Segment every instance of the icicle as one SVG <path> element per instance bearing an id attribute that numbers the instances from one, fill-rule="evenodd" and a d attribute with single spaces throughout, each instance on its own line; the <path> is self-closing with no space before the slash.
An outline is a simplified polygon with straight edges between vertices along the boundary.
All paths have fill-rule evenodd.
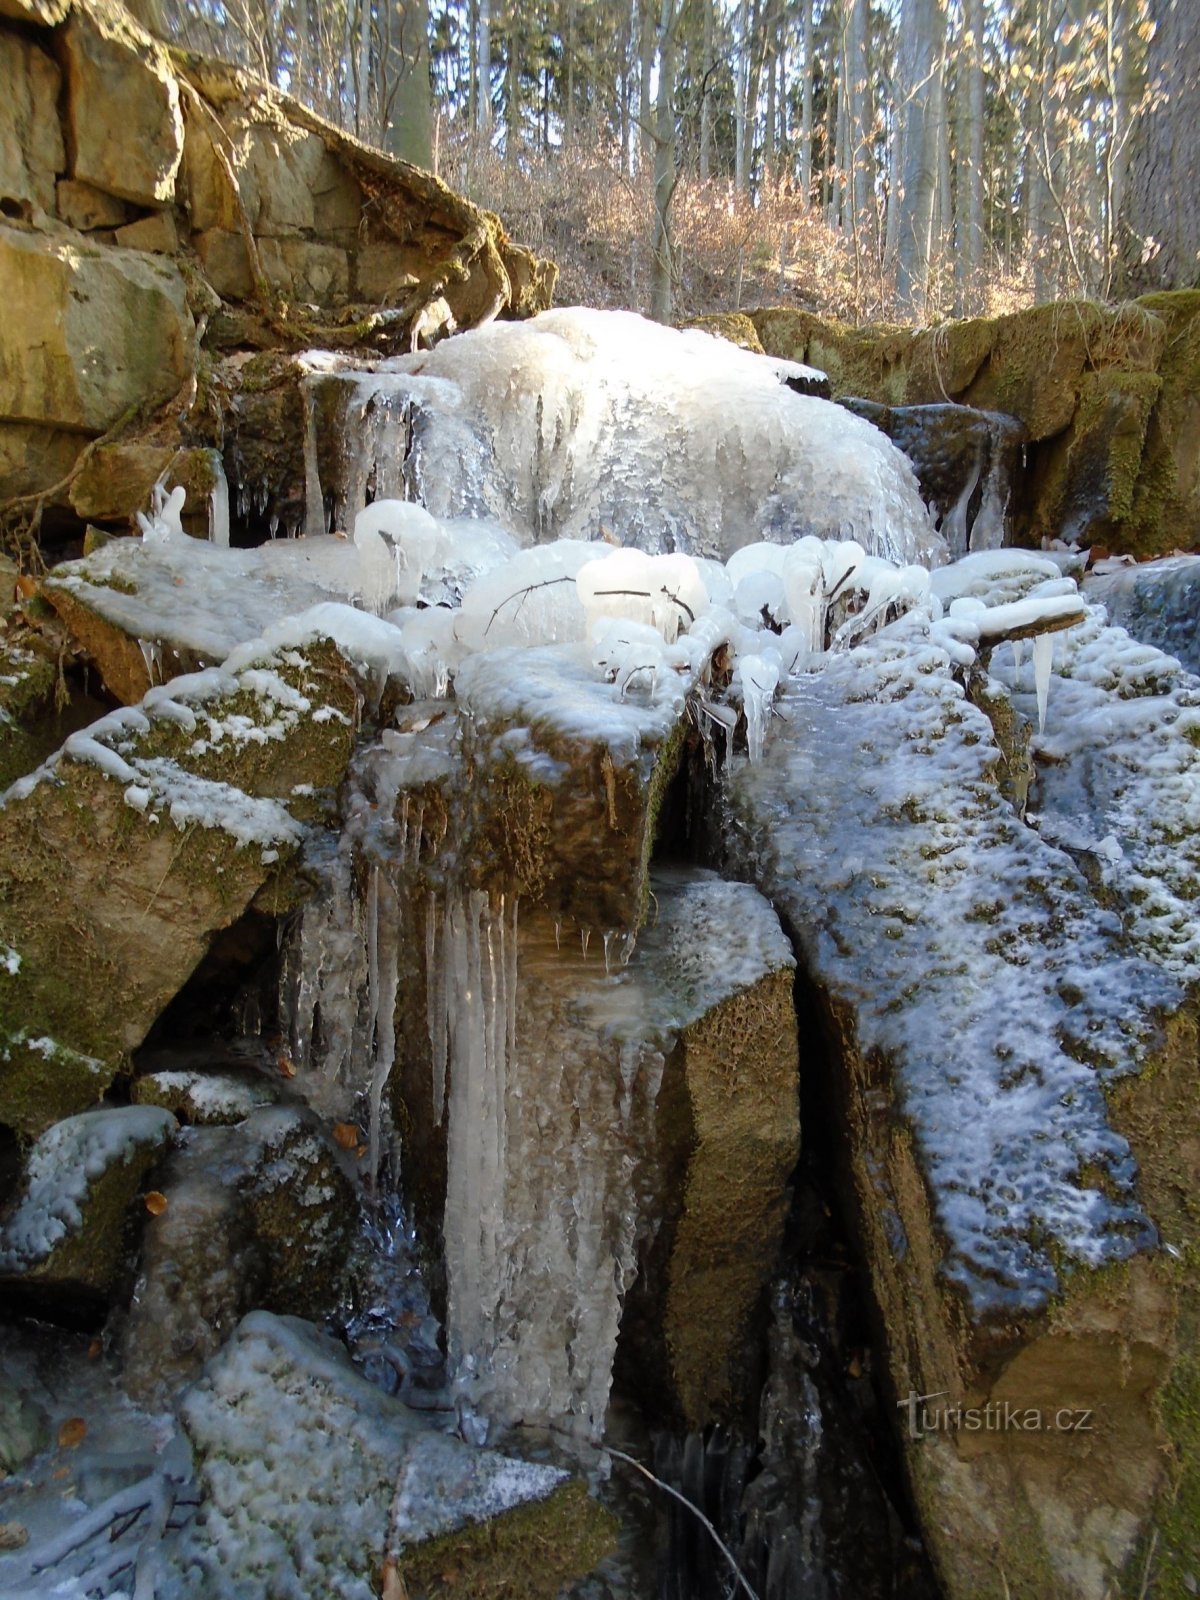
<path id="1" fill-rule="evenodd" d="M 440 1127 L 444 1113 L 447 1057 L 446 962 L 446 931 L 443 927 L 442 948 L 440 959 L 438 949 L 438 908 L 436 895 L 431 892 L 427 899 L 426 918 L 426 990 L 427 1024 L 431 1053 L 431 1071 L 435 1125 Z"/>
<path id="2" fill-rule="evenodd" d="M 1011 641 L 1014 666 L 1014 686 L 1018 686 L 1023 664 L 1023 641 L 1014 637 Z"/>
<path id="3" fill-rule="evenodd" d="M 1055 639 L 1053 633 L 1045 633 L 1034 636 L 1032 649 L 1039 724 L 1039 732 L 1044 732 L 1050 680 L 1053 666 L 1055 647 Z"/>
<path id="4" fill-rule="evenodd" d="M 161 646 L 159 641 L 139 639 L 138 643 L 146 669 L 150 685 L 155 686 L 157 682 L 161 682 Z"/>
<path id="5" fill-rule="evenodd" d="M 303 386 L 304 420 L 305 523 L 304 528 L 305 536 L 312 537 L 325 535 L 326 525 L 323 492 L 320 480 L 317 447 L 317 427 L 315 389 L 311 378 Z"/>
<path id="6" fill-rule="evenodd" d="M 209 500 L 208 515 L 208 537 L 211 544 L 221 548 L 228 548 L 230 543 L 230 500 L 228 483 L 220 453 L 212 450 L 214 480 Z"/>
<path id="7" fill-rule="evenodd" d="M 399 821 L 400 845 L 400 854 L 402 859 L 406 859 L 409 833 L 409 811 L 410 799 L 407 793 L 401 797 L 401 809 Z"/>
<path id="8" fill-rule="evenodd" d="M 588 951 L 590 940 L 590 929 L 586 927 L 581 929 L 581 936 L 582 958 L 586 962 L 588 955 Z"/>
<path id="9" fill-rule="evenodd" d="M 610 929 L 605 931 L 603 937 L 603 946 L 606 976 L 611 973 L 611 953 L 617 930 Z"/>
<path id="10" fill-rule="evenodd" d="M 556 951 L 561 951 L 561 930 L 562 928 L 561 919 L 556 917 L 554 923 L 554 927 Z"/>
<path id="11" fill-rule="evenodd" d="M 408 867 L 415 868 L 419 865 L 423 834 L 425 806 L 422 802 L 417 805 L 414 825 L 411 831 L 410 840 L 410 849 L 406 857 Z"/>

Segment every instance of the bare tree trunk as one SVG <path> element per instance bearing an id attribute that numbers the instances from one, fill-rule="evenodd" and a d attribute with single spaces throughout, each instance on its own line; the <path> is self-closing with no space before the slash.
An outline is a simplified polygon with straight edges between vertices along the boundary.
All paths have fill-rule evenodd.
<path id="1" fill-rule="evenodd" d="M 911 74 L 906 85 L 907 95 L 902 209 L 899 220 L 897 250 L 897 296 L 903 308 L 919 316 L 924 313 L 929 287 L 934 213 L 937 200 L 941 138 L 938 81 L 939 60 L 944 42 L 944 17 L 939 0 L 904 0 L 901 25 L 911 41 Z"/>
<path id="2" fill-rule="evenodd" d="M 506 68 L 506 137 L 505 157 L 507 165 L 514 166 L 519 156 L 521 119 L 520 108 L 520 70 L 519 63 L 520 41 L 520 0 L 510 0 L 508 15 L 508 56 Z"/>
<path id="3" fill-rule="evenodd" d="M 714 0 L 703 0 L 702 69 L 703 74 L 700 113 L 700 142 L 698 172 L 700 183 L 707 183 L 710 177 L 710 170 L 712 135 L 712 92 L 709 86 L 708 76 L 714 65 Z"/>
<path id="4" fill-rule="evenodd" d="M 478 74 L 476 108 L 476 126 L 482 131 L 489 131 L 492 124 L 491 78 L 492 70 L 491 29 L 491 0 L 478 0 L 478 37 L 477 44 Z"/>
<path id="5" fill-rule="evenodd" d="M 433 168 L 433 125 L 429 72 L 428 38 L 429 22 L 428 0 L 383 0 L 392 5 L 392 43 L 388 53 L 387 89 L 389 102 L 382 142 L 388 152 L 423 168 Z"/>
<path id="6" fill-rule="evenodd" d="M 983 271 L 984 239 L 983 216 L 983 174 L 985 91 L 982 51 L 984 11 L 983 0 L 963 0 L 963 34 L 959 51 L 958 144 L 956 257 L 959 311 L 968 312 L 979 310 Z"/>
<path id="7" fill-rule="evenodd" d="M 872 145 L 874 110 L 872 99 L 868 36 L 869 0 L 849 0 L 848 32 L 850 160 L 850 187 L 852 202 L 852 222 L 856 251 L 861 266 L 874 254 L 872 198 L 874 187 L 874 155 Z"/>
<path id="8" fill-rule="evenodd" d="M 739 194 L 745 193 L 747 188 L 746 155 L 746 137 L 748 86 L 750 71 L 749 9 L 748 0 L 739 0 L 738 13 L 738 55 L 735 67 L 735 164 L 734 181 L 735 191 Z"/>
<path id="9" fill-rule="evenodd" d="M 655 132 L 655 223 L 651 284 L 650 315 L 655 321 L 670 323 L 672 312 L 673 249 L 670 212 L 676 182 L 675 165 L 675 119 L 674 102 L 676 53 L 675 29 L 676 23 L 675 0 L 661 0 L 660 33 Z"/>
<path id="10" fill-rule="evenodd" d="M 1157 29 L 1149 47 L 1147 67 L 1149 98 L 1135 124 L 1123 219 L 1125 267 L 1130 287 L 1135 290 L 1200 287 L 1200 195 L 1195 177 L 1200 170 L 1200 16 L 1195 5 L 1175 0 L 1151 0 L 1151 14 Z"/>
<path id="11" fill-rule="evenodd" d="M 803 55 L 801 87 L 801 111 L 800 144 L 798 162 L 798 180 L 801 194 L 806 203 L 811 203 L 812 175 L 813 103 L 813 0 L 801 0 L 801 32 Z"/>
<path id="12" fill-rule="evenodd" d="M 640 47 L 639 106 L 639 170 L 654 163 L 655 129 L 652 123 L 651 85 L 655 53 L 655 25 L 654 0 L 639 0 Z"/>

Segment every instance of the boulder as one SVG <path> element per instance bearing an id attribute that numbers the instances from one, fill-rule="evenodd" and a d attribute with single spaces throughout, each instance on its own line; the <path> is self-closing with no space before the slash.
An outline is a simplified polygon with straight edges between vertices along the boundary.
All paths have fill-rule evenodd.
<path id="1" fill-rule="evenodd" d="M 183 1137 L 156 1180 L 167 1204 L 147 1222 L 138 1285 L 123 1334 L 125 1384 L 133 1398 L 161 1405 L 192 1379 L 232 1334 L 242 1314 L 255 1309 L 315 1317 L 332 1314 L 344 1293 L 346 1269 L 358 1228 L 359 1208 L 354 1189 L 315 1120 L 296 1109 L 258 1105 L 235 1126 L 197 1128 Z M 212 1107 L 211 1092 L 201 1103 Z"/>
<path id="2" fill-rule="evenodd" d="M 129 1269 L 131 1244 L 147 1214 L 137 1200 L 148 1173 L 160 1162 L 178 1127 L 171 1113 L 154 1107 L 125 1107 L 86 1112 L 58 1122 L 39 1137 L 27 1156 L 22 1196 L 0 1230 L 0 1276 L 8 1293 L 26 1307 L 58 1308 L 76 1315 L 115 1294 Z"/>
<path id="3" fill-rule="evenodd" d="M 56 204 L 59 218 L 70 227 L 83 232 L 120 227 L 128 221 L 132 209 L 126 202 L 88 184 L 72 179 L 60 179 L 56 186 Z"/>
<path id="4" fill-rule="evenodd" d="M 732 862 L 764 889 L 791 930 L 829 1042 L 828 1091 L 848 1139 L 840 1180 L 867 1262 L 909 1478 L 945 1593 L 966 1600 L 1054 1595 L 1093 1600 L 1145 1581 L 1145 1571 L 1197 1571 L 1196 1531 L 1176 1509 L 1196 1494 L 1192 1345 L 1200 1300 L 1185 1248 L 1198 1223 L 1187 1171 L 1198 1139 L 1195 1097 L 1179 1087 L 1194 1065 L 1199 851 L 1187 810 L 1199 760 L 1193 740 L 1197 684 L 1092 615 L 1059 639 L 1045 732 L 1031 741 L 1039 765 L 1036 827 L 1023 824 L 1000 782 L 1004 764 L 990 723 L 967 699 L 948 661 L 917 624 L 901 625 L 800 682 L 785 696 L 761 765 L 733 772 L 726 830 Z M 1037 720 L 1034 672 L 1002 647 L 991 656 L 990 688 L 1025 723 Z M 1019 599 L 1048 563 L 992 598 Z"/>
<path id="5" fill-rule="evenodd" d="M 2 227 L 0 231 L 0 300 L 24 331 L 23 339 L 0 350 L 0 419 L 98 433 L 112 426 L 132 406 L 153 406 L 177 392 L 191 377 L 195 359 L 195 326 L 188 307 L 185 283 L 175 266 L 137 251 L 116 250 Z"/>
<path id="6" fill-rule="evenodd" d="M 81 519 L 103 522 L 132 522 L 136 511 L 150 512 L 152 486 L 161 479 L 169 489 L 181 484 L 188 492 L 182 513 L 183 517 L 207 519 L 209 501 L 221 462 L 217 452 L 200 448 L 184 449 L 150 443 L 136 442 L 102 445 L 92 453 L 70 486 L 69 495 L 71 507 Z"/>
<path id="7" fill-rule="evenodd" d="M 0 33 L 0 81 L 6 88 L 0 103 L 0 203 L 28 203 L 52 214 L 55 202 L 55 178 L 65 165 L 64 143 L 56 111 L 61 82 L 59 70 L 49 55 L 31 41 L 9 31 Z"/>
<path id="8" fill-rule="evenodd" d="M 348 1600 L 368 1600 L 380 1592 L 470 1600 L 484 1593 L 552 1600 L 567 1582 L 587 1571 L 614 1547 L 612 1521 L 563 1470 L 482 1451 L 422 1426 L 411 1412 L 357 1375 L 343 1348 L 308 1323 L 255 1311 L 247 1319 L 181 1403 L 181 1420 L 194 1449 L 204 1501 L 195 1521 L 177 1538 L 181 1595 L 246 1600 L 261 1594 L 264 1569 L 290 1591 L 338 1593 Z M 296 1460 L 320 1460 L 319 1473 L 297 1479 Z"/>
<path id="9" fill-rule="evenodd" d="M 148 701 L 143 710 L 121 710 L 68 741 L 55 761 L 7 791 L 0 808 L 0 945 L 10 953 L 0 969 L 0 1123 L 34 1135 L 59 1118 L 93 1103 L 203 956 L 211 934 L 239 916 L 280 858 L 290 855 L 303 833 L 288 804 L 311 815 L 313 791 L 338 782 L 351 748 L 359 695 L 351 672 L 337 651 L 327 644 L 239 677 L 215 672 Z M 82 875 L 90 882 L 86 898 L 75 891 Z"/>
<path id="10" fill-rule="evenodd" d="M 1112 624 L 1125 628 L 1135 638 L 1177 658 L 1189 672 L 1200 676 L 1200 561 L 1192 555 L 1124 566 L 1113 570 L 1097 570 L 1088 575 L 1083 587 L 1089 598 L 1104 605 Z"/>
<path id="11" fill-rule="evenodd" d="M 294 238 L 266 238 L 259 242 L 260 261 L 268 283 L 286 298 L 332 306 L 345 299 L 349 284 L 349 266 L 346 251 L 336 246 Z M 196 236 L 193 241 L 209 281 L 221 295 L 236 299 L 250 299 L 254 288 L 243 236 L 239 233 L 211 229 Z"/>
<path id="12" fill-rule="evenodd" d="M 123 9 L 91 7 L 75 11 L 60 39 L 67 83 L 68 138 L 73 178 L 138 205 L 152 207 L 172 202 L 183 151 L 183 126 L 178 85 L 163 50 Z"/>

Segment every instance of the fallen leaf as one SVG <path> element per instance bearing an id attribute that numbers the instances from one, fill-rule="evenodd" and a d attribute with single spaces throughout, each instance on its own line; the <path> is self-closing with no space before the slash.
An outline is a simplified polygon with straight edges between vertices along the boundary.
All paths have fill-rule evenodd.
<path id="1" fill-rule="evenodd" d="M 368 1153 L 368 1144 L 362 1143 L 355 1147 L 355 1154 L 356 1158 L 361 1159 L 365 1157 Z"/>
<path id="2" fill-rule="evenodd" d="M 361 1136 L 357 1125 L 349 1122 L 334 1123 L 332 1130 L 332 1136 L 334 1141 L 341 1149 L 348 1150 L 356 1148 L 360 1141 Z"/>
<path id="3" fill-rule="evenodd" d="M 102 1352 L 103 1347 L 100 1338 L 93 1338 L 88 1346 L 87 1355 L 89 1360 L 94 1360 L 98 1359 Z"/>
<path id="4" fill-rule="evenodd" d="M 19 599 L 27 599 L 33 597 L 38 592 L 38 585 L 36 579 L 23 573 L 17 577 L 15 585 L 15 597 Z"/>
<path id="5" fill-rule="evenodd" d="M 164 1213 L 168 1207 L 167 1197 L 159 1191 L 148 1191 L 144 1198 L 144 1204 L 147 1211 L 153 1216 L 158 1216 Z"/>
<path id="6" fill-rule="evenodd" d="M 26 1544 L 28 1540 L 28 1532 L 22 1524 L 13 1521 L 0 1524 L 0 1550 L 15 1550 Z"/>
<path id="7" fill-rule="evenodd" d="M 59 1427 L 57 1438 L 58 1446 L 63 1449 L 72 1449 L 78 1446 L 86 1436 L 88 1430 L 86 1421 L 80 1417 L 66 1419 Z"/>
<path id="8" fill-rule="evenodd" d="M 286 1078 L 291 1079 L 296 1076 L 296 1068 L 294 1064 L 286 1053 L 281 1052 L 277 1059 L 277 1067 L 280 1074 Z"/>
<path id="9" fill-rule="evenodd" d="M 69 1478 L 71 1474 L 71 1468 L 64 1466 L 55 1470 L 52 1476 L 54 1480 L 61 1481 Z"/>

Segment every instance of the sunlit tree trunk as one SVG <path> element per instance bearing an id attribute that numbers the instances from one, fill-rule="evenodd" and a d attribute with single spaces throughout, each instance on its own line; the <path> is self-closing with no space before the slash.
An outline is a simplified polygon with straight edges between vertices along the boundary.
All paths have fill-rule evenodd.
<path id="1" fill-rule="evenodd" d="M 919 317 L 925 312 L 930 279 L 934 216 L 937 199 L 942 131 L 938 75 L 944 38 L 944 17 L 939 0 L 904 0 L 901 23 L 911 47 L 907 94 L 903 182 L 897 244 L 897 296 L 902 308 Z"/>
<path id="2" fill-rule="evenodd" d="M 1148 100 L 1135 126 L 1124 209 L 1125 263 L 1130 287 L 1136 290 L 1200 287 L 1200 68 L 1200 13 L 1190 0 L 1150 0 L 1156 32 L 1150 44 L 1147 66 Z"/>
<path id="3" fill-rule="evenodd" d="M 651 284 L 650 314 L 656 321 L 670 323 L 672 310 L 673 249 L 671 225 L 671 206 L 676 182 L 675 163 L 676 146 L 674 101 L 676 62 L 676 0 L 661 0 L 655 128 L 655 221 Z"/>

